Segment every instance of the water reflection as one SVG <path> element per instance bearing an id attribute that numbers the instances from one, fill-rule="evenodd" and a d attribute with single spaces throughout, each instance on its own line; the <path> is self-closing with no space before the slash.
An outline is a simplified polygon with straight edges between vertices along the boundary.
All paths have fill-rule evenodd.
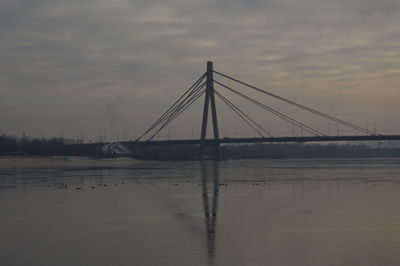
<path id="1" fill-rule="evenodd" d="M 207 247 L 209 262 L 210 265 L 213 265 L 215 260 L 215 245 L 216 237 L 217 215 L 218 206 L 219 186 L 219 161 L 213 162 L 210 168 L 208 163 L 204 162 L 201 165 L 201 183 L 202 191 L 203 207 L 205 222 L 207 241 Z M 212 193 L 208 192 L 212 190 Z"/>

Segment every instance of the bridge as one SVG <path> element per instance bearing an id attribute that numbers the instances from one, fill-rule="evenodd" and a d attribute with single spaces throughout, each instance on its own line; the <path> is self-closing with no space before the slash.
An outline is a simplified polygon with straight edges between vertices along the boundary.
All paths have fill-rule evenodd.
<path id="1" fill-rule="evenodd" d="M 272 137 L 266 138 L 262 137 L 256 138 L 233 138 L 211 139 L 205 139 L 205 145 L 211 146 L 221 144 L 228 144 L 251 143 L 282 143 L 297 142 L 301 143 L 308 142 L 327 142 L 350 141 L 376 141 L 389 140 L 393 141 L 395 140 L 400 141 L 400 135 L 372 135 L 370 136 L 315 136 L 293 137 Z M 145 147 L 149 146 L 170 145 L 198 145 L 202 144 L 202 140 L 194 139 L 193 140 L 187 139 L 183 139 L 181 140 L 158 140 L 146 142 L 122 142 L 122 144 L 126 143 L 126 144 L 130 143 L 134 145 L 131 146 L 145 146 Z"/>
<path id="2" fill-rule="evenodd" d="M 376 132 L 311 108 L 299 103 L 285 98 L 266 90 L 254 86 L 230 76 L 217 71 L 213 69 L 213 63 L 209 60 L 206 72 L 198 78 L 186 92 L 182 95 L 139 137 L 135 141 L 127 143 L 131 147 L 144 147 L 160 145 L 199 145 L 198 160 L 204 160 L 204 149 L 208 146 L 213 147 L 214 153 L 214 159 L 219 160 L 221 156 L 220 144 L 251 143 L 271 143 L 294 142 L 321 142 L 344 141 L 387 141 L 400 140 L 400 135 L 383 135 Z M 223 83 L 220 79 L 225 79 L 263 94 L 327 120 L 331 121 L 359 132 L 359 135 L 337 136 L 329 136 L 318 130 L 276 110 L 257 100 L 248 96 L 241 92 Z M 153 140 L 158 134 L 204 94 L 204 103 L 200 137 L 199 139 L 164 140 Z M 226 97 L 220 90 L 221 89 L 230 92 L 244 99 L 265 111 L 279 118 L 309 134 L 311 136 L 291 137 L 274 137 L 271 132 L 263 127 Z M 218 123 L 217 108 L 215 98 L 217 97 L 224 103 L 252 129 L 260 137 L 246 138 L 220 138 Z M 211 112 L 213 138 L 209 139 L 206 138 L 208 123 L 209 112 Z M 218 85 L 218 90 L 214 87 Z M 217 81 L 214 76 L 218 77 Z"/>
<path id="3" fill-rule="evenodd" d="M 133 141 L 68 145 L 76 147 L 66 147 L 67 153 L 92 155 L 107 151 L 112 151 L 118 154 L 128 154 L 136 149 L 140 150 L 147 147 L 175 145 L 198 145 L 198 159 L 203 161 L 205 154 L 205 148 L 210 147 L 213 152 L 212 159 L 221 160 L 221 144 L 260 143 L 288 143 L 292 142 L 299 143 L 311 142 L 370 141 L 400 141 L 400 135 L 383 135 L 371 130 L 314 109 L 266 90 L 254 86 L 213 69 L 213 63 L 209 61 L 205 72 L 141 135 Z M 228 81 L 251 89 L 255 91 L 318 117 L 350 129 L 359 135 L 342 135 L 332 136 L 312 127 L 285 114 L 227 85 L 222 80 Z M 201 125 L 200 139 L 155 140 L 156 136 L 195 102 L 203 96 L 204 101 Z M 261 112 L 266 112 L 273 115 L 306 133 L 306 136 L 295 136 L 289 137 L 273 136 L 269 130 L 265 128 L 242 110 L 223 94 L 227 92 L 236 95 L 259 108 Z M 218 123 L 217 108 L 215 98 L 217 97 L 252 130 L 256 133 L 259 137 L 236 138 L 220 137 Z M 206 138 L 209 115 L 211 111 L 213 138 Z"/>

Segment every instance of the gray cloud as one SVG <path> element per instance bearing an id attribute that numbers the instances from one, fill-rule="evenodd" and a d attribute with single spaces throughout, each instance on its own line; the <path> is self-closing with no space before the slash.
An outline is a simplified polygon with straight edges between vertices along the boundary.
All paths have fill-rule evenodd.
<path id="1" fill-rule="evenodd" d="M 45 117 L 40 127 L 52 134 L 59 132 L 61 127 L 80 128 L 84 126 L 88 137 L 97 138 L 102 127 L 112 130 L 116 125 L 103 115 L 102 109 L 115 99 L 123 99 L 113 120 L 121 121 L 117 127 L 136 128 L 143 129 L 148 125 L 205 70 L 205 61 L 212 59 L 217 69 L 304 103 L 355 122 L 377 121 L 388 130 L 398 129 L 390 122 L 396 119 L 395 112 L 400 95 L 398 88 L 400 68 L 400 30 L 398 23 L 400 16 L 400 2 L 389 0 L 380 1 L 364 0 L 337 1 L 295 0 L 264 1 L 256 0 L 193 1 L 173 0 L 127 1 L 86 0 L 82 1 L 18 0 L 3 0 L 0 5 L 0 32 L 2 39 L 0 46 L 0 104 L 2 113 L 0 121 L 6 133 L 18 133 L 23 130 L 37 134 L 40 130 L 31 120 Z M 194 121 L 199 109 L 176 123 L 177 130 L 188 131 L 188 127 L 198 128 L 200 121 Z M 229 126 L 237 122 L 221 109 L 221 126 Z M 319 122 L 304 116 L 306 121 L 323 128 L 327 122 Z M 271 102 L 284 112 L 293 112 L 284 106 Z M 60 108 L 52 109 L 51 102 L 56 102 Z M 58 121 L 67 114 L 65 125 Z M 257 119 L 265 118 L 257 112 Z M 33 108 L 36 115 L 32 117 Z"/>

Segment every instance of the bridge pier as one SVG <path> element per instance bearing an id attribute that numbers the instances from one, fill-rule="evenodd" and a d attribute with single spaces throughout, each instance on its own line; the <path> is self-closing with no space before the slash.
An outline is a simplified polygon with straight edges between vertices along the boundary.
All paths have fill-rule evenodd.
<path id="1" fill-rule="evenodd" d="M 211 112 L 213 124 L 214 142 L 213 146 L 214 146 L 214 160 L 220 160 L 221 155 L 219 137 L 219 133 L 216 108 L 214 91 L 213 70 L 213 64 L 211 61 L 207 61 L 206 84 L 206 89 L 204 106 L 202 123 L 200 144 L 199 151 L 199 159 L 201 162 L 204 158 L 204 150 L 206 143 L 206 139 L 208 116 L 209 106 L 211 102 Z"/>

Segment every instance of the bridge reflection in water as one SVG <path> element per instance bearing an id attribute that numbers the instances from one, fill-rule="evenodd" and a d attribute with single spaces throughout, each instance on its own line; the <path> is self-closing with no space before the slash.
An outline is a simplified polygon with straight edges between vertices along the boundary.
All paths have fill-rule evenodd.
<path id="1" fill-rule="evenodd" d="M 201 183 L 202 191 L 203 207 L 205 222 L 205 227 L 207 239 L 207 247 L 209 263 L 210 265 L 214 265 L 215 255 L 216 229 L 217 225 L 218 196 L 219 196 L 219 161 L 215 161 L 211 163 L 212 167 L 211 167 L 205 162 L 201 162 Z"/>

